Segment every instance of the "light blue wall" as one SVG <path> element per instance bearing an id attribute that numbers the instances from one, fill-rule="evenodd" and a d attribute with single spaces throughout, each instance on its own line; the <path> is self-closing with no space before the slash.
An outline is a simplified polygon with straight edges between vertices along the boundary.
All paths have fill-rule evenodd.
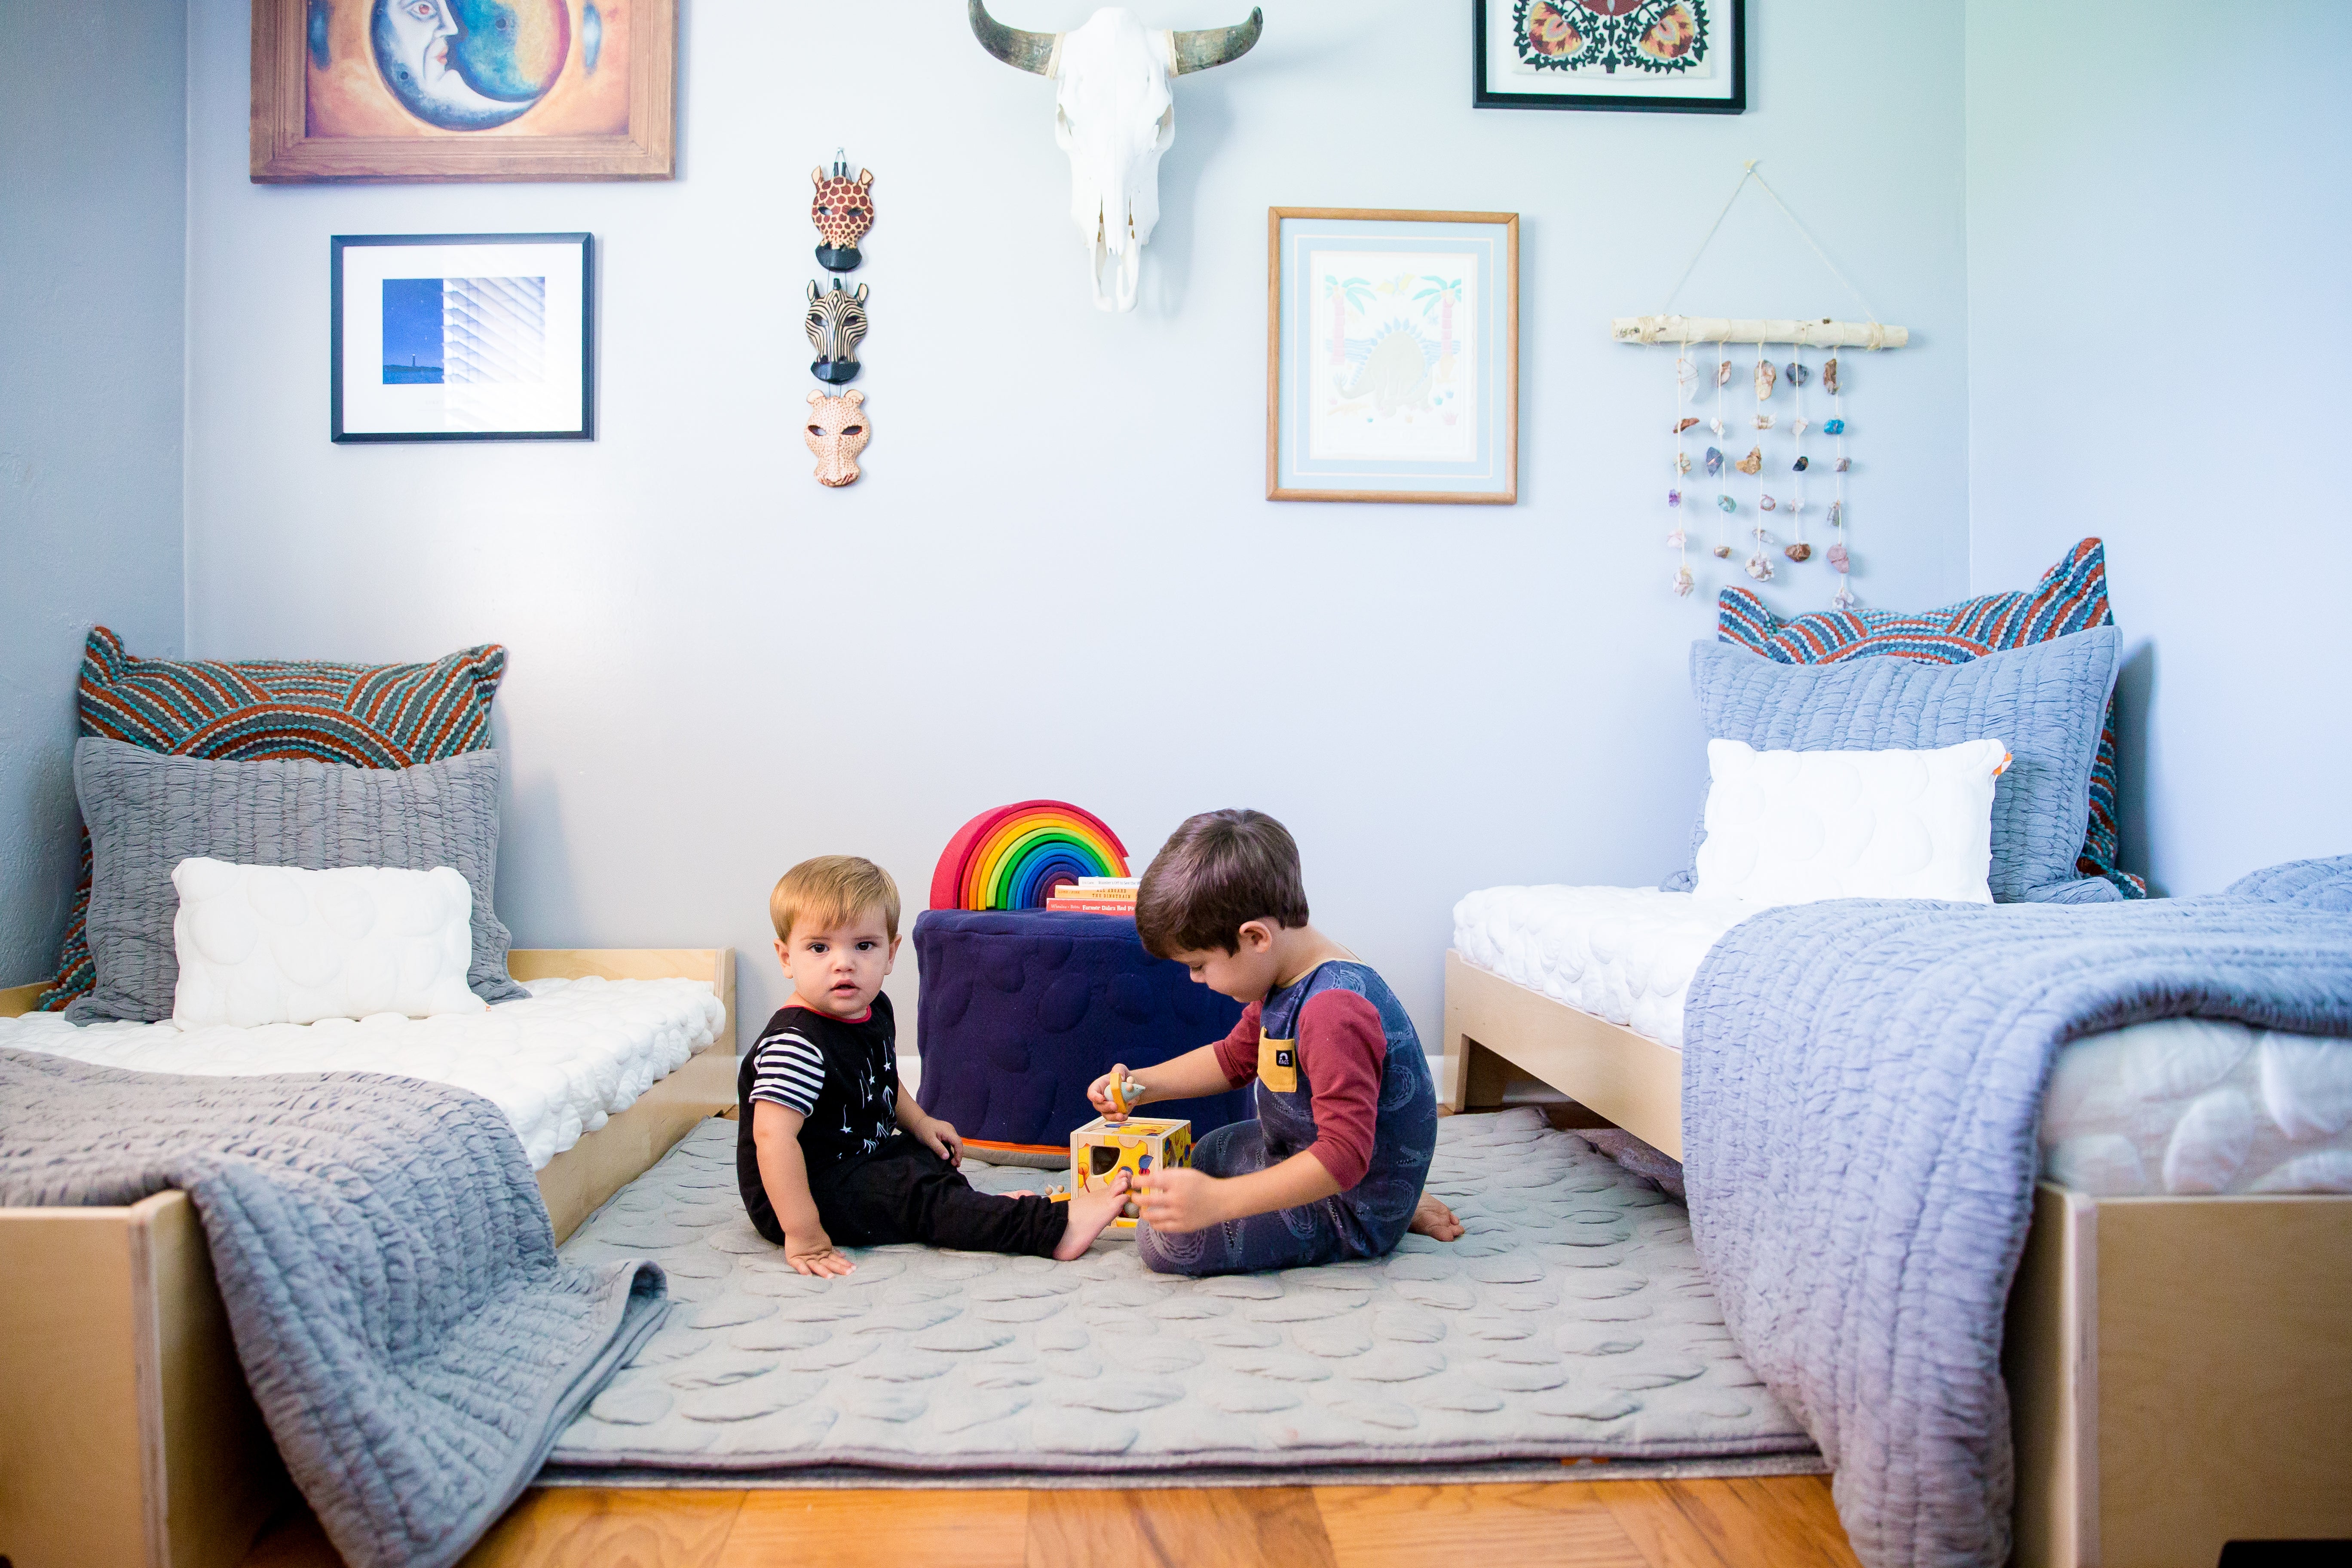
<path id="1" fill-rule="evenodd" d="M 111 0 L 93 6 L 19 0 L 0 7 L 0 977 L 8 985 L 49 974 L 75 878 L 78 821 L 70 781 L 75 681 L 84 636 L 93 622 L 111 626 L 140 653 L 177 654 L 183 644 L 182 458 L 185 176 L 185 19 L 181 0 Z"/>
<path id="2" fill-rule="evenodd" d="M 1968 10 L 1969 476 L 1973 587 L 1981 591 L 2024 584 L 2084 533 L 2106 540 L 2114 610 L 2130 643 L 2121 737 L 2126 861 L 2174 894 L 2213 890 L 2248 870 L 2289 858 L 2352 852 L 2352 700 L 2342 628 L 2352 494 L 2342 460 L 2352 237 L 2352 8 L 2329 0 L 2233 7 L 2166 0 L 2096 0 L 2065 8 L 2063 27 L 2034 0 L 1970 0 Z"/>
<path id="3" fill-rule="evenodd" d="M 1040 794 L 1089 804 L 1144 858 L 1188 812 L 1244 802 L 1278 813 L 1298 833 L 1318 921 L 1388 973 L 1433 1044 L 1452 902 L 1501 880 L 1654 880 L 1683 849 L 1704 771 L 1684 650 L 1710 626 L 1707 597 L 1672 598 L 1663 500 L 1672 354 L 1611 343 L 1607 318 L 1657 309 L 1748 157 L 1768 170 L 1885 317 L 1914 327 L 1918 347 L 1856 369 L 1855 417 L 1871 425 L 1854 489 L 1863 591 L 1892 605 L 1952 598 L 1968 579 L 1960 4 L 1755 5 L 1755 109 L 1742 118 L 1472 110 L 1466 6 L 1414 0 L 1269 3 L 1264 44 L 1244 63 L 1182 79 L 1139 311 L 1118 318 L 1090 308 L 1047 84 L 985 58 L 953 7 L 737 4 L 688 8 L 680 180 L 646 184 L 257 187 L 247 180 L 247 7 L 199 0 L 191 48 L 189 643 L 197 654 L 412 658 L 491 638 L 513 649 L 499 721 L 515 768 L 498 901 L 524 943 L 729 942 L 763 955 L 767 889 L 797 858 L 845 849 L 877 857 L 919 907 L 938 850 L 972 811 Z M 1269 504 L 1263 498 L 1265 209 L 1272 205 L 1519 210 L 1524 215 L 1522 503 L 1505 509 Z M 333 447 L 327 439 L 328 237 L 334 234 L 579 228 L 601 245 L 601 439 L 592 445 Z M 877 174 L 865 388 L 877 433 L 855 488 L 821 492 L 797 433 L 807 380 L 799 298 L 814 269 L 807 170 L 840 146 Z M 1748 196 L 1682 300 L 1726 314 L 1849 313 L 1854 308 L 1775 213 Z M 1004 0 L 1003 19 L 1037 29 L 1077 25 L 1092 0 Z M 1234 20 L 1246 0 L 1158 0 L 1150 21 L 1190 27 Z M 759 1019 L 782 991 L 765 960 L 746 966 L 744 1013 Z M 1819 560 L 1779 596 L 1819 608 L 1834 586 Z"/>

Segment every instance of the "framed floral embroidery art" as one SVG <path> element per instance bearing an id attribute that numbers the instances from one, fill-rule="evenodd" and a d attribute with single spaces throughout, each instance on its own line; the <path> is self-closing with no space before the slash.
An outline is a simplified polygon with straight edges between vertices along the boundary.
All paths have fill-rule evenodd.
<path id="1" fill-rule="evenodd" d="M 1480 108 L 1559 109 L 1738 113 L 1746 108 L 1743 0 L 1474 0 L 1474 105 Z"/>

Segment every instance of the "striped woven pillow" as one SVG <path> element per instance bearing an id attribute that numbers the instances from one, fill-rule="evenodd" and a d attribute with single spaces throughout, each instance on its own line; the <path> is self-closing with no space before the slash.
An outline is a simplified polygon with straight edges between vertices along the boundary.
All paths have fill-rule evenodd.
<path id="1" fill-rule="evenodd" d="M 79 731 L 162 752 L 209 759 L 243 761 L 290 758 L 369 768 L 405 768 L 488 746 L 490 707 L 504 669 L 506 651 L 496 644 L 466 649 L 428 664 L 368 666 L 312 661 L 191 661 L 142 659 L 128 654 L 113 632 L 100 626 L 89 633 L 79 680 Z M 95 975 L 85 925 L 91 884 L 91 841 L 83 832 L 81 867 L 58 970 L 34 1006 L 55 1011 L 91 988 Z"/>
<path id="2" fill-rule="evenodd" d="M 2081 540 L 2032 590 L 1984 595 L 1928 612 L 1908 613 L 1860 609 L 1811 614 L 1782 622 L 1752 591 L 1727 586 L 1718 597 L 1718 637 L 1760 656 L 1789 664 L 1825 664 L 1862 657 L 1894 657 L 1951 665 L 2112 623 L 2100 539 Z M 2105 879 L 2132 899 L 2147 896 L 2146 881 L 2120 868 L 2116 822 L 2116 757 L 2114 701 L 2110 700 L 2090 781 L 2086 835 L 2076 864 L 2083 874 Z"/>

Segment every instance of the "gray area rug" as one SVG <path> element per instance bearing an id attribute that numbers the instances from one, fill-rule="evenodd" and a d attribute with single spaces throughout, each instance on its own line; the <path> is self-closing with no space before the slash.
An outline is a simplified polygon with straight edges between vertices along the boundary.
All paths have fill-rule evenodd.
<path id="1" fill-rule="evenodd" d="M 1458 1464 L 1575 1457 L 1657 1459 L 1810 1452 L 1811 1442 L 1738 1356 L 1696 1265 L 1684 1208 L 1531 1109 L 1443 1120 L 1430 1184 L 1470 1228 L 1453 1245 L 1412 1236 L 1384 1260 L 1192 1281 L 1151 1273 L 1115 1232 L 1074 1263 L 899 1247 L 857 1251 L 856 1273 L 832 1281 L 800 1277 L 749 1226 L 735 1188 L 733 1122 L 708 1122 L 590 1220 L 562 1250 L 575 1265 L 649 1257 L 667 1269 L 675 1307 L 665 1325 L 560 1438 L 550 1468 L 746 1471 L 849 1467 L 1024 1475 Z M 1037 1184 L 1040 1173 L 967 1164 L 974 1184 L 1002 1192 Z"/>

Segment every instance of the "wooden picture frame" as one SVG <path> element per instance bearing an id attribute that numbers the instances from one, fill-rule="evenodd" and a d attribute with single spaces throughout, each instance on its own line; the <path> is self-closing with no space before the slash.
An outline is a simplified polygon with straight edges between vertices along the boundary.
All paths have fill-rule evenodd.
<path id="1" fill-rule="evenodd" d="M 436 441 L 594 439 L 593 236 L 575 232 L 544 234 L 335 236 L 331 237 L 331 440 L 338 444 Z M 396 374 L 395 340 L 413 329 L 430 351 L 414 375 Z M 514 298 L 516 285 L 531 286 L 536 297 Z M 537 357 L 522 363 L 526 345 Z"/>
<path id="2" fill-rule="evenodd" d="M 1745 0 L 1643 0 L 1616 17 L 1599 17 L 1569 0 L 1473 0 L 1473 103 L 1475 108 L 1735 114 L 1745 112 L 1748 87 L 1745 56 Z M 1570 37 L 1588 55 L 1618 54 L 1634 62 L 1634 73 L 1619 75 L 1614 58 L 1595 76 L 1515 64 L 1518 30 L 1537 7 L 1549 7 L 1566 27 L 1585 29 Z M 1640 42 L 1658 26 L 1693 26 L 1702 51 L 1720 55 L 1725 70 L 1696 79 L 1676 75 L 1676 68 L 1643 61 Z"/>
<path id="3" fill-rule="evenodd" d="M 1274 207 L 1268 213 L 1267 500 L 1510 505 L 1516 503 L 1518 408 L 1518 216 L 1515 213 Z M 1323 298 L 1314 298 L 1318 269 L 1330 270 Z M 1361 276 L 1339 258 L 1363 256 Z M 1324 335 L 1318 313 L 1328 309 L 1334 326 Z M 1360 337 L 1348 328 L 1360 317 L 1367 331 Z"/>
<path id="4" fill-rule="evenodd" d="M 544 87 L 538 97 L 493 100 L 473 92 L 450 63 L 446 45 L 464 47 L 454 0 L 424 0 L 443 20 L 420 25 L 444 46 L 434 66 L 438 79 L 450 79 L 446 112 L 485 121 L 470 128 L 432 122 L 410 105 L 423 102 L 428 114 L 443 102 L 405 74 L 399 88 L 383 72 L 369 25 L 370 0 L 252 0 L 250 178 L 254 183 L 406 183 L 658 180 L 675 177 L 677 0 L 548 0 L 550 23 L 537 37 Z"/>

